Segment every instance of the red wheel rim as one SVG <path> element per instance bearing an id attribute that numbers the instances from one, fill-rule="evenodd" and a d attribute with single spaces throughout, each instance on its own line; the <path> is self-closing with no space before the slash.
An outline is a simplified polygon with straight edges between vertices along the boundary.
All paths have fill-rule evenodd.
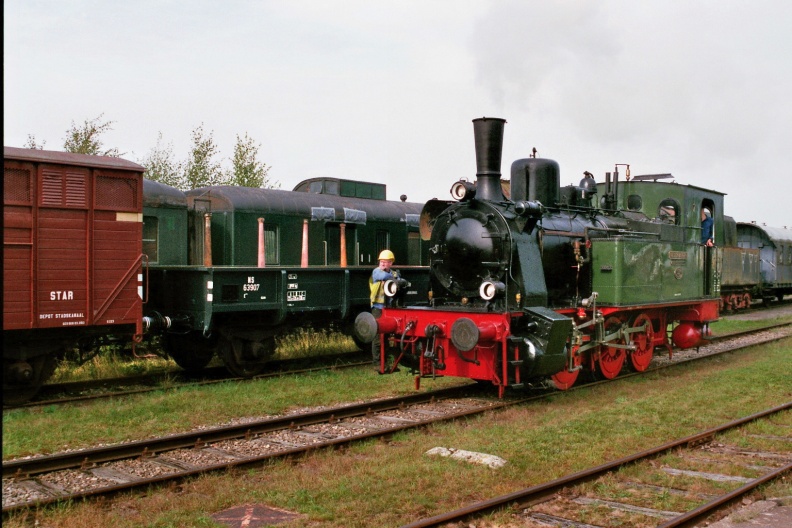
<path id="1" fill-rule="evenodd" d="M 617 377 L 621 370 L 626 357 L 626 350 L 606 345 L 600 346 L 600 354 L 598 368 L 603 377 L 607 379 L 613 379 Z M 620 319 L 616 317 L 611 317 L 606 320 L 604 325 L 606 334 L 611 333 L 620 327 L 622 323 Z M 624 338 L 611 342 L 615 344 L 624 344 Z"/>
<path id="2" fill-rule="evenodd" d="M 651 362 L 653 355 L 654 344 L 653 346 L 654 333 L 651 321 L 646 314 L 640 314 L 630 326 L 635 327 L 646 325 L 645 331 L 632 334 L 632 342 L 636 348 L 630 355 L 631 364 L 636 371 L 642 372 L 646 370 Z"/>
<path id="3" fill-rule="evenodd" d="M 567 368 L 551 376 L 551 378 L 556 388 L 560 390 L 566 390 L 572 387 L 576 381 L 580 372 L 580 366 L 582 362 L 580 357 L 577 353 L 578 346 L 575 346 L 573 350 L 573 366 L 578 368 L 571 372 Z"/>

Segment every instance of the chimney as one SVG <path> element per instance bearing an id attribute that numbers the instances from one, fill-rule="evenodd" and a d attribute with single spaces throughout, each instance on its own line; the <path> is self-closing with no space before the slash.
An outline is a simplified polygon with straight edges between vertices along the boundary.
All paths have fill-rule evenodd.
<path id="1" fill-rule="evenodd" d="M 501 201 L 505 199 L 500 184 L 500 174 L 504 126 L 506 122 L 504 119 L 483 117 L 473 120 L 474 128 L 477 170 L 476 194 L 475 198 L 480 200 Z"/>

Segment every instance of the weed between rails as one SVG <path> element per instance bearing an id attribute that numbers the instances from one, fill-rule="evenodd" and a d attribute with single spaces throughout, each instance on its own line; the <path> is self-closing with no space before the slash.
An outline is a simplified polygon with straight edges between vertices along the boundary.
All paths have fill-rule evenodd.
<path id="1" fill-rule="evenodd" d="M 164 356 L 159 344 L 159 339 L 155 339 L 137 348 L 137 358 L 128 350 L 120 350 L 116 347 L 101 347 L 100 352 L 86 361 L 79 362 L 79 353 L 75 352 L 68 354 L 67 358 L 61 362 L 48 383 L 65 383 L 110 378 L 158 374 L 178 369 L 178 365 L 171 359 Z M 317 330 L 300 328 L 278 339 L 274 360 L 301 359 L 343 353 L 350 353 L 356 351 L 357 347 L 351 338 L 343 334 L 326 330 Z M 214 357 L 208 366 L 222 366 L 222 360 L 218 357 Z"/>

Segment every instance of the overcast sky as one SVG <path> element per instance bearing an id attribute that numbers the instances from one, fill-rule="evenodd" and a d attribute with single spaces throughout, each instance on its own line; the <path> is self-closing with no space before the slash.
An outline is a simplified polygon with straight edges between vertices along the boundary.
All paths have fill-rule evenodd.
<path id="1" fill-rule="evenodd" d="M 153 149 L 160 132 L 180 160 L 187 157 L 192 129 L 202 124 L 213 136 L 227 164 L 237 137 L 246 133 L 261 144 L 260 159 L 271 166 L 270 174 L 285 190 L 312 176 L 342 177 L 387 183 L 389 199 L 406 193 L 410 202 L 447 197 L 453 181 L 476 176 L 471 119 L 483 116 L 506 118 L 502 174 L 508 175 L 511 161 L 529 156 L 532 148 L 560 164 L 562 185 L 578 182 L 586 169 L 600 179 L 618 163 L 630 163 L 632 175 L 670 171 L 678 182 L 726 192 L 726 215 L 792 228 L 790 154 L 792 147 L 792 2 L 785 0 L 706 1 L 552 0 L 368 0 L 190 1 L 6 0 L 4 4 L 4 145 L 22 147 L 30 133 L 51 150 L 61 150 L 67 129 L 102 114 L 115 128 L 103 136 L 106 148 L 117 147 L 130 160 L 139 161 Z"/>

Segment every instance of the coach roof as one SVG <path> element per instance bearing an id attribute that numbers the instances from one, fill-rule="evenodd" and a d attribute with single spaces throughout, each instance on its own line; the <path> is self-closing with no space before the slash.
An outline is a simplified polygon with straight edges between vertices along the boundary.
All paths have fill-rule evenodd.
<path id="1" fill-rule="evenodd" d="M 749 229 L 754 229 L 762 231 L 766 234 L 767 238 L 775 244 L 788 244 L 792 243 L 792 230 L 785 228 L 771 227 L 764 225 L 754 223 L 742 222 L 738 222 L 738 228 Z"/>
<path id="2" fill-rule="evenodd" d="M 143 172 L 146 168 L 133 162 L 117 157 L 101 156 L 81 154 L 59 151 L 53 151 L 34 149 L 12 147 L 4 146 L 4 159 L 41 163 L 61 164 L 87 167 L 134 171 L 139 172 Z"/>
<path id="3" fill-rule="evenodd" d="M 365 212 L 368 220 L 382 220 L 405 219 L 405 215 L 419 215 L 423 204 L 344 197 L 332 195 L 257 188 L 258 189 L 230 186 L 217 186 L 196 189 L 186 192 L 188 198 L 212 200 L 212 212 L 224 211 L 251 212 L 267 211 L 273 214 L 279 214 L 309 217 L 315 212 L 315 208 L 329 208 L 335 210 L 335 218 L 340 220 L 346 217 L 344 209 L 356 210 Z"/>

